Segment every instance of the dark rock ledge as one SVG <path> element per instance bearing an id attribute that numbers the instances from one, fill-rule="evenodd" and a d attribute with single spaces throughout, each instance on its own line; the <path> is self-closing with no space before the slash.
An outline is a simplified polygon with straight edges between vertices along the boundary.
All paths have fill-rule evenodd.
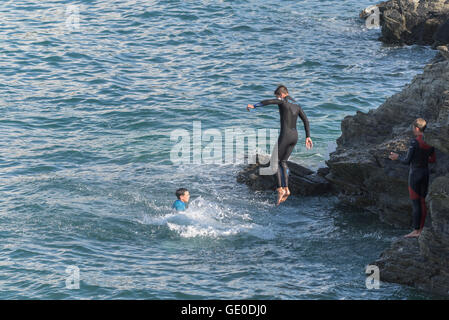
<path id="1" fill-rule="evenodd" d="M 328 173 L 328 168 L 323 168 L 315 172 L 294 162 L 288 161 L 289 173 L 289 188 L 292 194 L 292 195 L 313 196 L 325 195 L 331 192 L 331 184 L 322 176 Z M 255 191 L 276 190 L 276 176 L 260 174 L 260 169 L 269 167 L 269 156 L 257 155 L 256 158 L 256 164 L 249 165 L 240 172 L 237 177 L 237 182 L 246 184 L 253 190 Z"/>

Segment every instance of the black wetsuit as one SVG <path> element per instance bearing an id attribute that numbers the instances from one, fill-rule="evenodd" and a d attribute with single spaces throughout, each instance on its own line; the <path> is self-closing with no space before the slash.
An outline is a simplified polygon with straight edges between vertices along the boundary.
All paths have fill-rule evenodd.
<path id="1" fill-rule="evenodd" d="M 278 158 L 279 164 L 277 172 L 277 187 L 288 187 L 288 172 L 287 161 L 291 154 L 298 140 L 298 134 L 296 124 L 298 116 L 303 120 L 306 137 L 310 138 L 310 131 L 309 122 L 305 114 L 302 109 L 291 97 L 287 96 L 283 100 L 279 99 L 274 99 L 264 100 L 254 105 L 256 107 L 276 104 L 279 108 L 280 118 L 280 134 L 278 140 Z"/>
<path id="2" fill-rule="evenodd" d="M 435 149 L 424 142 L 422 134 L 411 141 L 407 155 L 403 158 L 399 158 L 400 162 L 404 164 L 410 165 L 410 168 L 408 182 L 409 193 L 413 208 L 413 221 L 414 229 L 417 230 L 423 228 L 427 212 L 425 201 L 425 198 L 427 194 L 429 182 L 429 175 L 428 162 L 432 163 L 436 161 L 435 153 Z"/>

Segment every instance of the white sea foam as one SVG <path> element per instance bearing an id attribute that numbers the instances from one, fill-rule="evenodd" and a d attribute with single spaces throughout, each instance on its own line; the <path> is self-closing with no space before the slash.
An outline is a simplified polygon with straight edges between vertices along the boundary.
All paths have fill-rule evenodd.
<path id="1" fill-rule="evenodd" d="M 190 202 L 188 209 L 184 211 L 171 211 L 164 215 L 151 216 L 145 215 L 143 221 L 144 224 L 157 225 L 165 225 L 171 230 L 177 233 L 182 237 L 186 238 L 201 237 L 208 237 L 215 238 L 226 237 L 236 235 L 248 235 L 263 239 L 269 240 L 275 237 L 273 231 L 268 228 L 255 223 L 248 214 L 242 214 L 234 212 L 232 210 L 223 208 L 213 202 L 209 202 L 199 197 Z"/>

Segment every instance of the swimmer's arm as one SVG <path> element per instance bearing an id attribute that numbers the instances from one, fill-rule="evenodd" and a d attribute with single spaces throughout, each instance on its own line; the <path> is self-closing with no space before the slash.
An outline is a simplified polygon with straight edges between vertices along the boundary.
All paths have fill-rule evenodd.
<path id="1" fill-rule="evenodd" d="M 268 100 L 264 100 L 254 105 L 256 107 L 258 107 L 270 105 L 278 105 L 282 103 L 283 101 L 279 99 L 266 99 Z"/>
<path id="2" fill-rule="evenodd" d="M 300 107 L 299 114 L 299 116 L 303 122 L 304 125 L 304 129 L 306 134 L 306 138 L 310 138 L 310 125 L 308 119 L 306 115 Z"/>
<path id="3" fill-rule="evenodd" d="M 267 99 L 269 100 L 264 100 L 258 103 L 254 104 L 255 105 L 248 104 L 247 108 L 248 112 L 250 109 L 255 109 L 255 108 L 264 106 L 269 105 L 278 105 L 283 102 L 282 100 L 278 99 Z"/>
<path id="4" fill-rule="evenodd" d="M 413 155 L 417 147 L 417 143 L 418 143 L 414 138 L 411 143 L 409 147 L 408 151 L 405 157 L 398 157 L 398 159 L 402 164 L 409 165 L 413 157 Z"/>

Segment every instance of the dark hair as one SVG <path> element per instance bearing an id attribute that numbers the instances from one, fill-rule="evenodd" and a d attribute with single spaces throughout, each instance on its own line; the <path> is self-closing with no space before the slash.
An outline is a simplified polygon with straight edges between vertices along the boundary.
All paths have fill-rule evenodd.
<path id="1" fill-rule="evenodd" d="M 181 196 L 185 194 L 185 192 L 189 191 L 185 188 L 178 188 L 180 189 L 176 190 L 176 195 L 179 200 Z"/>
<path id="2" fill-rule="evenodd" d="M 283 85 L 279 85 L 274 92 L 275 95 L 278 96 L 282 93 L 287 94 L 288 94 L 288 88 Z"/>

